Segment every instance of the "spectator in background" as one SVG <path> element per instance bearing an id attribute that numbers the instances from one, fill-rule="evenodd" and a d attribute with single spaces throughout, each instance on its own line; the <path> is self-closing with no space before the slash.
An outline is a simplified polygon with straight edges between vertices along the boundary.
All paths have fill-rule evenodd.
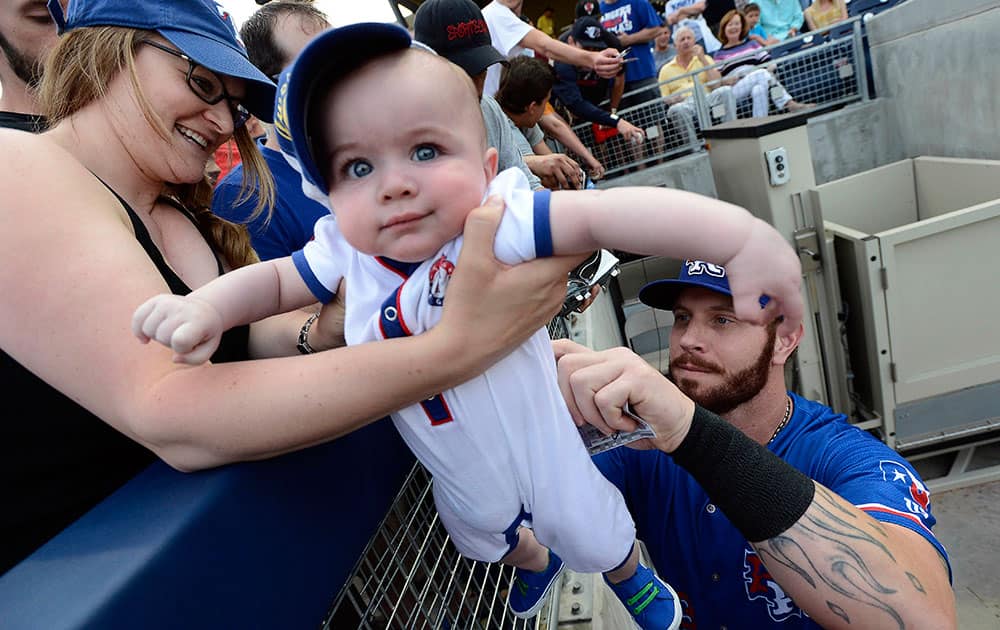
<path id="1" fill-rule="evenodd" d="M 650 44 L 657 36 L 669 30 L 648 0 L 614 0 L 609 2 L 601 1 L 601 24 L 604 29 L 617 36 L 622 46 L 628 49 L 626 56 L 624 93 L 620 105 L 620 109 L 630 109 L 644 104 L 648 106 L 631 114 L 638 120 L 641 115 L 652 122 L 646 129 L 651 140 L 647 145 L 631 144 L 634 160 L 640 160 L 647 149 L 654 154 L 660 153 L 663 146 L 663 134 L 659 126 L 666 116 L 666 110 L 663 106 L 657 86 L 657 75 Z"/>
<path id="2" fill-rule="evenodd" d="M 549 103 L 555 76 L 549 64 L 534 58 L 522 56 L 513 58 L 502 72 L 500 86 L 496 98 L 519 136 L 519 141 L 525 161 L 535 173 L 543 171 L 533 163 L 555 162 L 565 166 L 551 169 L 554 176 L 541 177 L 543 185 L 551 189 L 581 189 L 584 183 L 580 175 L 580 166 L 567 155 L 553 152 L 545 142 L 545 137 L 539 125 Z M 604 167 L 580 144 L 586 153 L 578 157 L 589 157 L 588 169 L 602 176 Z M 576 177 L 566 176 L 571 171 Z"/>
<path id="3" fill-rule="evenodd" d="M 742 11 L 748 27 L 748 38 L 764 47 L 779 43 L 779 40 L 773 37 L 768 37 L 763 28 L 759 25 L 760 13 L 760 7 L 756 3 L 752 2 L 745 5 Z"/>
<path id="4" fill-rule="evenodd" d="M 704 68 L 709 69 L 696 75 L 707 91 L 707 100 L 711 113 L 719 107 L 722 111 L 718 118 L 724 121 L 736 119 L 736 100 L 731 87 L 719 84 L 721 77 L 719 70 L 711 67 L 715 62 L 695 40 L 694 32 L 690 27 L 682 26 L 674 31 L 674 37 L 677 54 L 674 59 L 661 69 L 658 77 L 662 96 L 669 105 L 668 118 L 680 131 L 688 144 L 694 147 L 698 142 L 694 125 L 695 109 L 693 104 L 694 76 L 682 76 Z"/>
<path id="5" fill-rule="evenodd" d="M 844 0 L 813 0 L 810 6 L 803 11 L 803 17 L 810 31 L 814 31 L 837 23 L 844 20 L 848 19 L 848 13 Z"/>
<path id="6" fill-rule="evenodd" d="M 738 8 L 735 0 L 706 0 L 702 16 L 708 26 L 710 33 L 715 34 L 722 17 L 731 9 Z"/>
<path id="7" fill-rule="evenodd" d="M 615 113 L 617 104 L 614 93 L 614 83 L 619 82 L 624 86 L 624 76 L 620 75 L 613 80 L 599 77 L 596 73 L 577 68 L 569 64 L 557 62 L 554 66 L 556 81 L 553 87 L 553 96 L 575 117 L 620 134 L 625 141 L 640 144 L 645 139 L 643 131 Z M 602 27 L 596 18 L 584 16 L 575 21 L 567 38 L 567 44 L 583 48 L 595 49 L 607 47 L 617 41 L 612 34 Z M 601 104 L 610 99 L 610 111 L 601 108 Z M 620 90 L 616 98 L 620 100 L 621 94 Z"/>
<path id="8" fill-rule="evenodd" d="M 36 92 L 42 77 L 44 58 L 58 41 L 58 34 L 44 0 L 8 0 L 0 3 L 0 86 L 0 128 L 11 128 L 35 132 L 41 131 L 45 126 Z"/>
<path id="9" fill-rule="evenodd" d="M 414 15 L 413 28 L 414 40 L 426 45 L 439 54 L 460 67 L 471 77 L 480 97 L 480 103 L 487 130 L 488 145 L 498 150 L 498 168 L 516 167 L 524 172 L 532 189 L 537 190 L 544 188 L 539 176 L 527 166 L 518 147 L 517 139 L 503 110 L 493 97 L 483 94 L 488 68 L 506 62 L 506 58 L 492 45 L 488 28 L 482 12 L 472 0 L 425 0 Z M 574 170 L 564 176 L 578 176 L 578 172 Z"/>
<path id="10" fill-rule="evenodd" d="M 769 114 L 769 97 L 779 111 L 786 109 L 790 112 L 795 112 L 815 106 L 811 103 L 800 103 L 794 100 L 767 68 L 760 67 L 770 61 L 771 57 L 757 42 L 750 40 L 747 36 L 747 25 L 739 11 L 733 10 L 726 14 L 720 24 L 719 37 L 725 44 L 713 55 L 717 62 L 725 61 L 720 68 L 725 84 L 730 85 L 737 101 L 749 95 L 752 100 L 752 117 L 763 117 Z"/>
<path id="11" fill-rule="evenodd" d="M 673 39 L 670 31 L 664 31 L 653 40 L 653 47 L 652 52 L 657 72 L 658 74 L 660 69 L 674 57 L 676 50 L 673 45 Z"/>
<path id="12" fill-rule="evenodd" d="M 624 89 L 624 71 L 612 80 L 604 79 L 591 72 L 584 71 L 569 65 L 556 63 L 554 67 L 557 79 L 552 92 L 570 115 L 591 123 L 591 127 L 595 150 L 602 160 L 610 159 L 607 142 L 617 143 L 624 141 L 632 155 L 640 155 L 641 146 L 645 138 L 645 132 L 618 115 L 616 111 L 621 101 Z M 596 17 L 584 16 L 577 19 L 565 36 L 568 44 L 584 48 L 597 49 L 607 46 L 620 47 L 617 37 L 602 27 Z M 606 101 L 608 109 L 604 109 Z"/>
<path id="13" fill-rule="evenodd" d="M 551 37 L 555 37 L 554 9 L 551 7 L 546 7 L 543 12 L 539 17 L 536 25 L 539 30 Z"/>
<path id="14" fill-rule="evenodd" d="M 503 55 L 509 59 L 522 54 L 538 54 L 547 59 L 569 63 L 594 70 L 603 77 L 612 77 L 618 74 L 622 61 L 616 50 L 608 48 L 603 51 L 584 51 L 570 46 L 525 23 L 519 18 L 524 0 L 493 0 L 481 11 L 487 24 L 492 45 Z M 493 96 L 499 86 L 500 67 L 493 65 L 487 71 L 484 95 Z"/>
<path id="15" fill-rule="evenodd" d="M 257 145 L 274 178 L 277 193 L 269 213 L 254 213 L 258 203 L 258 190 L 242 191 L 243 167 L 239 163 L 227 174 L 221 174 L 213 196 L 212 209 L 216 215 L 233 222 L 246 224 L 250 235 L 251 243 L 261 260 L 280 258 L 300 249 L 312 238 L 314 222 L 329 212 L 324 205 L 305 196 L 302 190 L 301 177 L 286 161 L 280 151 L 280 139 L 274 125 L 267 125 L 264 140 L 257 140 Z M 325 15 L 311 3 L 292 0 L 276 0 L 262 6 L 242 24 L 240 33 L 251 62 L 267 76 L 276 77 L 290 64 L 301 49 L 318 33 L 330 26 Z"/>
<path id="16" fill-rule="evenodd" d="M 649 43 L 659 35 L 668 30 L 648 0 L 616 0 L 612 2 L 601 2 L 601 26 L 618 38 L 620 45 L 629 49 L 626 55 L 624 96 L 620 107 L 624 108 L 659 99 L 656 87 L 656 72 Z"/>
<path id="17" fill-rule="evenodd" d="M 664 13 L 667 23 L 673 31 L 682 26 L 687 26 L 694 32 L 697 43 L 703 47 L 710 55 L 722 45 L 713 34 L 703 14 L 707 5 L 706 0 L 668 0 L 665 5 Z"/>
<path id="18" fill-rule="evenodd" d="M 783 41 L 788 38 L 796 36 L 802 28 L 803 22 L 803 11 L 799 0 L 757 0 L 760 10 L 760 24 L 768 38 L 774 37 L 779 41 Z"/>

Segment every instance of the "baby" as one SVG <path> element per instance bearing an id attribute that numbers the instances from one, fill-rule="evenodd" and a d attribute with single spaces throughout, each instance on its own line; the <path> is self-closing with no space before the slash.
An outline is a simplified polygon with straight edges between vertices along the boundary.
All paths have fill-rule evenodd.
<path id="1" fill-rule="evenodd" d="M 602 247 L 680 258 L 701 258 L 727 265 L 738 301 L 738 314 L 754 319 L 786 314 L 786 323 L 797 326 L 801 310 L 798 258 L 777 231 L 736 206 L 698 195 L 662 188 L 617 188 L 605 191 L 532 191 L 516 168 L 496 174 L 497 153 L 488 146 L 475 86 L 460 68 L 412 43 L 406 30 L 387 24 L 357 24 L 324 32 L 304 49 L 280 85 L 275 124 L 294 154 L 285 157 L 301 171 L 311 196 L 324 195 L 336 214 L 317 221 L 314 240 L 290 257 L 252 265 L 224 275 L 184 297 L 160 294 L 139 307 L 132 322 L 136 336 L 172 347 L 179 361 L 205 362 L 225 328 L 331 299 L 343 278 L 349 287 L 345 331 L 348 344 L 421 333 L 436 324 L 460 248 L 465 217 L 489 195 L 501 195 L 508 207 L 494 243 L 497 258 L 511 264 L 538 256 L 589 252 Z M 583 572 L 600 572 L 642 628 L 678 628 L 682 611 L 675 592 L 639 561 L 634 525 L 619 492 L 593 467 L 559 391 L 549 337 L 544 329 L 480 376 L 392 415 L 397 429 L 433 477 L 436 508 L 457 549 L 468 558 L 517 566 L 508 604 L 517 617 L 528 618 L 539 611 L 564 566 Z M 763 293 L 773 298 L 763 312 L 757 301 Z"/>

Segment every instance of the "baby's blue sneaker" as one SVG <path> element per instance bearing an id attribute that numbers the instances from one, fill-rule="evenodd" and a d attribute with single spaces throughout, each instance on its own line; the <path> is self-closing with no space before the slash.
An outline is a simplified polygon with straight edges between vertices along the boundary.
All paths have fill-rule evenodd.
<path id="1" fill-rule="evenodd" d="M 653 571 L 640 563 L 634 576 L 618 584 L 609 583 L 605 575 L 605 581 L 633 617 L 640 628 L 644 630 L 676 630 L 681 625 L 681 606 L 678 597 L 671 587 L 657 577 Z"/>
<path id="2" fill-rule="evenodd" d="M 550 550 L 548 565 L 544 571 L 534 572 L 519 568 L 515 570 L 508 597 L 508 604 L 515 617 L 527 619 L 535 616 L 544 604 L 551 590 L 556 583 L 564 568 L 563 562 L 559 556 Z"/>

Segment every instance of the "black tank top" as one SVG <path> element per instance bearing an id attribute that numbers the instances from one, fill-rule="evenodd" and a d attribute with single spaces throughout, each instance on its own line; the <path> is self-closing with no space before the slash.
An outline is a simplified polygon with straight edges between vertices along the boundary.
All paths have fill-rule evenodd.
<path id="1" fill-rule="evenodd" d="M 0 575 L 71 523 L 155 460 L 153 453 L 120 433 L 36 376 L 0 349 L 0 380 L 8 393 L 7 403 L 0 414 Z M 156 266 L 174 294 L 184 295 L 192 291 L 169 267 L 140 219 L 125 201 L 116 194 L 132 221 L 137 239 Z M 226 331 L 212 362 L 223 362 L 247 359 L 249 325 Z M 102 378 L 100 370 L 95 370 L 92 378 Z M 193 222 L 195 218 L 183 211 Z"/>

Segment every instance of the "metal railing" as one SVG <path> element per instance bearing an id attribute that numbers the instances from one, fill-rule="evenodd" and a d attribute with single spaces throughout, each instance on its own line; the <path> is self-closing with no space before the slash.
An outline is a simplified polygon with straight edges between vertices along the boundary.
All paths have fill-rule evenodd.
<path id="1" fill-rule="evenodd" d="M 710 94 L 726 82 L 703 81 L 704 73 L 721 67 L 720 63 L 679 76 L 669 82 L 692 79 L 694 87 L 674 92 L 671 99 L 655 98 L 618 111 L 619 116 L 646 131 L 646 140 L 641 146 L 627 142 L 612 129 L 599 127 L 588 122 L 574 125 L 573 130 L 584 144 L 605 167 L 606 177 L 613 177 L 699 150 L 704 146 L 703 131 L 732 118 L 721 101 Z M 764 66 L 798 103 L 810 103 L 826 111 L 853 102 L 869 100 L 869 76 L 864 53 L 864 19 L 860 16 L 835 25 L 804 34 L 765 48 L 773 58 Z M 736 101 L 736 118 L 751 118 L 750 96 Z M 769 114 L 778 113 L 772 101 Z M 771 89 L 780 89 L 772 82 Z"/>
<path id="2" fill-rule="evenodd" d="M 437 514 L 431 490 L 431 477 L 420 464 L 416 463 L 384 520 L 364 551 L 351 579 L 335 600 L 322 626 L 326 630 L 344 630 L 351 628 L 370 630 L 417 630 L 421 629 L 450 630 L 547 630 L 556 627 L 554 610 L 546 605 L 535 619 L 523 620 L 513 617 L 505 600 L 513 574 L 512 567 L 473 561 L 461 556 L 454 547 Z"/>

